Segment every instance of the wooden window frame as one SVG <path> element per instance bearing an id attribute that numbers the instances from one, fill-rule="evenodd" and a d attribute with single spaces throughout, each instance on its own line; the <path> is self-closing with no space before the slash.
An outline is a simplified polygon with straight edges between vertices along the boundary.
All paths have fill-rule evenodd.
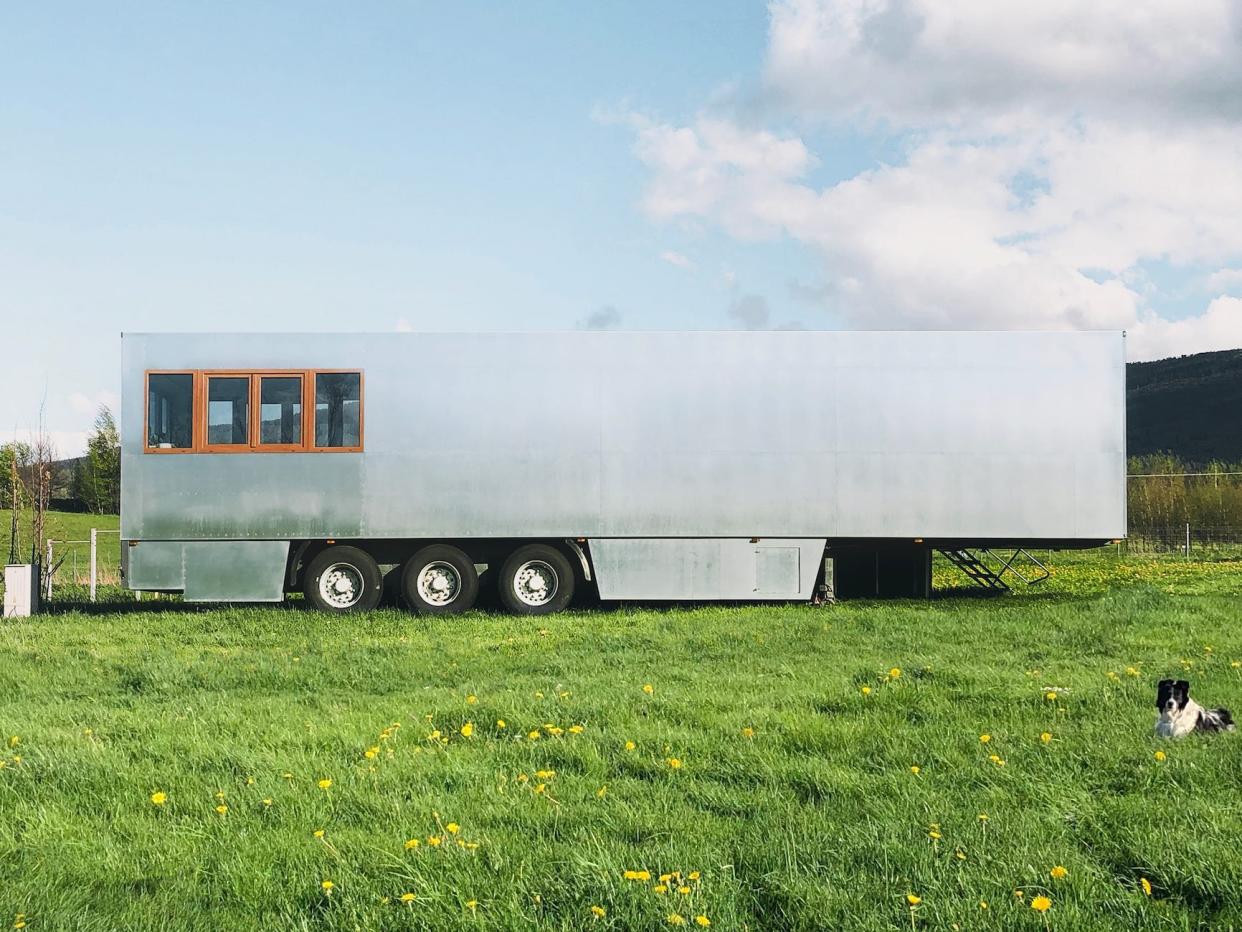
<path id="1" fill-rule="evenodd" d="M 309 452 L 338 453 L 363 452 L 365 440 L 365 372 L 360 369 L 342 368 L 344 369 L 320 369 L 310 370 L 311 375 L 308 394 L 310 405 L 304 406 L 310 410 L 310 433 L 304 436 Z M 339 446 L 334 447 L 314 445 L 315 431 L 315 377 L 321 374 L 355 374 L 359 375 L 359 445 L 349 447 Z"/>
<path id="2" fill-rule="evenodd" d="M 337 453 L 359 453 L 365 450 L 365 371 L 359 368 L 309 369 L 151 369 L 144 372 L 143 452 L 154 454 Z M 347 447 L 315 446 L 315 377 L 319 374 L 357 374 L 359 378 L 359 444 Z M 192 379 L 191 442 L 190 448 L 162 448 L 149 446 L 150 375 L 190 375 Z M 261 382 L 264 377 L 301 377 L 302 383 L 301 442 L 297 444 L 261 444 Z M 208 409 L 208 379 L 215 377 L 248 378 L 248 442 L 244 444 L 209 444 L 207 427 Z"/>
<path id="3" fill-rule="evenodd" d="M 253 370 L 251 382 L 251 403 L 255 416 L 251 431 L 251 444 L 254 452 L 273 453 L 294 453 L 311 451 L 307 443 L 307 429 L 309 424 L 307 408 L 307 384 L 312 370 Z M 262 422 L 261 415 L 261 387 L 264 378 L 300 378 L 301 382 L 300 442 L 293 444 L 265 443 L 261 441 Z"/>
<path id="4" fill-rule="evenodd" d="M 143 423 L 143 452 L 163 455 L 172 454 L 187 454 L 197 452 L 198 445 L 196 413 L 199 407 L 198 391 L 199 385 L 196 371 L 187 369 L 155 369 L 144 372 Z M 150 445 L 150 379 L 151 375 L 191 375 L 191 410 L 190 414 L 191 430 L 191 443 L 190 447 L 174 448 L 166 448 Z"/>

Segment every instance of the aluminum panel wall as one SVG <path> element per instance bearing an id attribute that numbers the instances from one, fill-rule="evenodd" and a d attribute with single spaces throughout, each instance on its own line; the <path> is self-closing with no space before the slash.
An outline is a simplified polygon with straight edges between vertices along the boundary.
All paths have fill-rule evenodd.
<path id="1" fill-rule="evenodd" d="M 126 585 L 131 589 L 144 590 L 181 590 L 185 584 L 185 571 L 183 555 L 183 543 L 178 541 L 143 540 L 135 546 L 121 545 L 127 547 Z"/>
<path id="2" fill-rule="evenodd" d="M 283 583 L 289 549 L 288 541 L 249 541 L 189 541 L 184 544 L 185 585 L 183 598 L 187 601 L 231 601 L 276 602 L 283 600 Z"/>
<path id="3" fill-rule="evenodd" d="M 1105 539 L 1124 536 L 1124 342 L 1121 333 L 946 333 L 795 332 L 571 333 L 508 334 L 128 335 L 123 339 L 122 532 L 127 539 L 258 539 L 312 537 L 914 537 L 968 540 Z M 366 372 L 365 452 L 322 454 L 143 454 L 143 371 L 147 368 L 359 368 Z"/>
<path id="4" fill-rule="evenodd" d="M 591 555 L 597 574 L 601 599 L 676 600 L 782 600 L 810 598 L 826 544 L 824 539 L 765 539 L 758 542 L 733 539 L 663 539 L 605 539 L 591 542 Z"/>

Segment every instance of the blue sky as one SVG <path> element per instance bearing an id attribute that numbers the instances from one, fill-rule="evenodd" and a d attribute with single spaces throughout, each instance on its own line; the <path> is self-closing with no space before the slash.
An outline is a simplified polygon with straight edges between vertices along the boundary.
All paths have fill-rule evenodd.
<path id="1" fill-rule="evenodd" d="M 1096 226 L 1063 219 L 1096 209 L 1086 188 L 1056 174 L 1061 120 L 1053 100 L 1045 123 L 1018 128 L 966 123 L 937 109 L 954 86 L 912 114 L 895 105 L 905 64 L 930 53 L 901 33 L 905 57 L 845 101 L 828 93 L 867 64 L 832 37 L 857 3 L 792 3 L 458 4 L 112 4 L 6 5 L 0 19 L 0 322 L 16 357 L 0 365 L 0 436 L 32 427 L 42 399 L 62 453 L 74 453 L 99 401 L 116 403 L 121 330 L 414 330 L 570 328 L 602 323 L 635 328 L 1122 325 L 1155 314 L 1171 322 L 1202 314 L 1214 291 L 1237 293 L 1235 227 L 1209 227 L 1210 245 L 1185 253 L 1147 238 L 1119 257 L 1088 245 L 1118 220 L 1100 207 Z M 959 284 L 975 278 L 995 296 L 990 244 L 1010 242 L 1015 227 L 1048 247 L 1002 258 L 1026 304 L 993 320 Z M 1001 192 L 1054 185 L 1028 176 L 1047 165 L 1063 202 L 1015 208 L 980 200 L 993 178 L 961 187 L 960 154 L 976 149 L 995 162 Z M 913 213 L 899 181 L 921 171 L 947 197 Z M 1114 144 L 1108 133 L 1152 125 L 1147 113 L 1120 127 L 1110 118 L 1071 145 Z M 989 209 L 996 215 L 982 227 L 959 219 Z M 795 51 L 807 43 L 827 43 L 809 60 Z M 866 217 L 890 217 L 889 227 L 868 228 Z M 1161 208 L 1194 216 L 1195 202 Z M 969 47 L 956 61 L 969 70 Z"/>

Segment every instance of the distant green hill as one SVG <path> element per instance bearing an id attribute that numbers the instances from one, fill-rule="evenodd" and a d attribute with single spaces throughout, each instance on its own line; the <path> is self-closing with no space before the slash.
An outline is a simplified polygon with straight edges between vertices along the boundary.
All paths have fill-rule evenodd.
<path id="1" fill-rule="evenodd" d="M 1149 362 L 1127 364 L 1127 446 L 1130 457 L 1167 452 L 1192 465 L 1203 465 L 1213 460 L 1231 463 L 1242 462 L 1242 349 L 1190 355 Z"/>

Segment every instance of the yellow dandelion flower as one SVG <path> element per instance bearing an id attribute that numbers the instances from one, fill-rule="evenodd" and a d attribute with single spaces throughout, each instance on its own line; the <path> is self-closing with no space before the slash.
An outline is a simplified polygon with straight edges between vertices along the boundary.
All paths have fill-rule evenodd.
<path id="1" fill-rule="evenodd" d="M 461 727 L 460 732 L 462 736 L 468 738 L 472 736 L 474 727 L 472 722 L 467 722 Z"/>
<path id="2" fill-rule="evenodd" d="M 981 899 L 979 902 L 979 908 L 982 910 L 986 910 L 989 908 L 988 904 L 986 900 Z"/>
<path id="3" fill-rule="evenodd" d="M 412 838 L 404 841 L 404 846 L 405 850 L 412 850 L 420 846 L 420 840 L 416 838 Z"/>
<path id="4" fill-rule="evenodd" d="M 597 790 L 595 795 L 599 798 L 604 798 L 607 793 L 607 785 L 603 785 Z"/>
<path id="5" fill-rule="evenodd" d="M 459 824 L 454 822 L 449 822 L 445 827 L 449 834 L 455 835 L 459 833 L 460 829 Z"/>
<path id="6" fill-rule="evenodd" d="M 866 696 L 872 694 L 872 689 L 869 685 L 865 685 L 861 687 L 861 691 L 862 695 Z"/>
<path id="7" fill-rule="evenodd" d="M 959 860 L 966 860 L 967 856 L 965 852 L 959 848 L 955 852 L 955 857 Z"/>
<path id="8" fill-rule="evenodd" d="M 325 835 L 325 829 L 318 829 L 313 832 L 313 837 L 317 839 L 322 839 Z"/>
<path id="9" fill-rule="evenodd" d="M 625 879 L 630 880 L 645 882 L 650 880 L 651 876 L 650 871 L 643 869 L 645 870 L 628 870 L 624 872 Z"/>
<path id="10" fill-rule="evenodd" d="M 273 803 L 273 798 L 264 798 L 261 803 L 266 807 L 270 807 Z"/>
<path id="11" fill-rule="evenodd" d="M 1057 693 L 1054 691 L 1047 691 L 1045 694 L 1045 699 L 1048 701 L 1056 701 L 1058 697 Z"/>
<path id="12" fill-rule="evenodd" d="M 465 902 L 465 907 L 473 911 L 477 909 L 478 901 L 473 899 Z"/>
<path id="13" fill-rule="evenodd" d="M 442 737 L 441 730 L 436 729 L 428 734 L 427 739 L 430 740 L 438 740 Z"/>
<path id="14" fill-rule="evenodd" d="M 287 780 L 292 780 L 294 776 L 292 772 L 287 771 L 282 774 L 283 778 Z"/>
<path id="15" fill-rule="evenodd" d="M 1054 879 L 1063 879 L 1068 875 L 1068 871 L 1063 865 L 1055 865 L 1050 871 L 1050 876 Z"/>
<path id="16" fill-rule="evenodd" d="M 558 694 L 560 699 L 568 699 L 571 694 L 569 691 L 562 691 Z"/>
<path id="17" fill-rule="evenodd" d="M 683 885 L 679 886 L 677 892 L 682 895 L 688 895 L 691 891 L 691 887 Z"/>
<path id="18" fill-rule="evenodd" d="M 679 758 L 671 757 L 666 759 L 666 762 L 671 769 L 680 769 L 682 766 L 682 762 Z"/>
<path id="19" fill-rule="evenodd" d="M 585 727 L 579 724 L 575 724 L 568 728 L 568 732 L 575 735 L 583 733 Z"/>
<path id="20" fill-rule="evenodd" d="M 990 734 L 980 734 L 979 739 L 980 743 L 986 744 L 990 742 L 991 738 Z"/>
<path id="21" fill-rule="evenodd" d="M 319 780 L 317 784 L 320 789 L 327 790 L 332 786 L 333 782 L 330 778 L 324 778 Z"/>
<path id="22" fill-rule="evenodd" d="M 158 806 L 163 806 L 167 800 L 167 794 L 162 791 L 155 791 L 150 796 L 150 800 L 153 805 Z"/>
<path id="23" fill-rule="evenodd" d="M 1034 910 L 1040 913 L 1046 912 L 1051 906 L 1052 902 L 1049 897 L 1040 895 L 1033 898 L 1030 902 L 1030 907 Z"/>
<path id="24" fill-rule="evenodd" d="M 700 871 L 696 870 L 688 873 L 688 879 L 696 882 L 700 880 L 701 875 Z"/>
<path id="25" fill-rule="evenodd" d="M 550 724 L 545 726 L 545 728 L 548 732 L 550 734 L 554 736 L 558 736 L 562 734 L 563 730 L 557 726 Z"/>
<path id="26" fill-rule="evenodd" d="M 921 772 L 921 768 L 917 765 L 912 765 L 910 768 L 911 773 L 918 776 Z"/>
<path id="27" fill-rule="evenodd" d="M 1053 737 L 1052 733 L 1045 731 L 1040 734 L 1040 741 L 1045 744 L 1051 743 Z"/>
<path id="28" fill-rule="evenodd" d="M 442 842 L 442 838 L 436 835 L 432 835 L 427 837 L 427 843 L 432 847 L 438 847 Z"/>
<path id="29" fill-rule="evenodd" d="M 541 736 L 541 732 L 538 730 L 531 730 L 527 736 L 529 740 L 538 740 Z"/>
<path id="30" fill-rule="evenodd" d="M 471 705 L 476 704 L 478 700 L 476 695 L 471 694 L 466 697 L 466 702 Z"/>
<path id="31" fill-rule="evenodd" d="M 506 721 L 503 719 L 498 719 L 496 722 L 496 727 L 502 730 L 507 727 Z"/>
<path id="32" fill-rule="evenodd" d="M 666 893 L 668 888 L 666 884 L 661 883 L 653 887 L 652 889 L 654 893 L 662 895 Z"/>
<path id="33" fill-rule="evenodd" d="M 642 687 L 643 692 L 648 695 L 653 695 L 654 691 L 652 684 L 648 683 Z"/>
<path id="34" fill-rule="evenodd" d="M 534 696 L 535 698 L 540 700 L 544 698 L 544 694 L 540 691 L 535 691 Z"/>
<path id="35" fill-rule="evenodd" d="M 334 882 L 329 879 L 324 879 L 321 883 L 322 890 L 328 895 L 330 895 L 335 886 Z"/>
<path id="36" fill-rule="evenodd" d="M 590 908 L 591 912 L 596 919 L 604 918 L 607 914 L 607 910 L 603 907 L 598 905 L 592 905 Z"/>
<path id="37" fill-rule="evenodd" d="M 557 774 L 554 770 L 538 770 L 535 774 L 536 777 L 541 780 L 549 780 Z"/>
<path id="38" fill-rule="evenodd" d="M 215 807 L 215 810 L 218 814 L 223 815 L 227 813 L 229 808 L 226 804 L 220 804 Z"/>
<path id="39" fill-rule="evenodd" d="M 676 913 L 672 913 L 667 916 L 667 920 L 668 924 L 676 926 L 682 926 L 686 925 L 686 918 Z"/>
<path id="40" fill-rule="evenodd" d="M 1144 877 L 1140 877 L 1140 884 L 1145 895 L 1149 897 L 1152 895 L 1152 886 L 1149 880 Z"/>
<path id="41" fill-rule="evenodd" d="M 889 679 L 897 679 L 902 676 L 902 672 L 900 668 L 894 667 L 889 670 L 888 675 Z"/>
<path id="42" fill-rule="evenodd" d="M 401 902 L 407 904 L 412 902 L 416 899 L 416 895 L 411 892 L 404 892 L 399 898 Z"/>
<path id="43" fill-rule="evenodd" d="M 15 748 L 19 745 L 21 740 L 19 736 L 13 735 L 15 736 L 11 736 L 8 743 L 10 748 Z"/>
<path id="44" fill-rule="evenodd" d="M 222 801 L 225 799 L 225 795 L 223 791 L 218 791 L 214 794 L 216 799 Z"/>
<path id="45" fill-rule="evenodd" d="M 24 929 L 27 924 L 25 918 L 25 914 L 17 913 L 13 923 L 13 929 Z"/>
<path id="46" fill-rule="evenodd" d="M 987 813 L 979 813 L 976 818 L 981 822 L 987 823 L 989 817 Z"/>
<path id="47" fill-rule="evenodd" d="M 625 743 L 624 748 L 627 751 L 631 751 L 635 750 L 636 746 L 635 742 L 631 740 L 627 740 Z"/>
<path id="48" fill-rule="evenodd" d="M 934 829 L 933 829 L 928 832 L 929 837 L 934 840 L 939 840 L 942 836 L 940 832 Z"/>
<path id="49" fill-rule="evenodd" d="M 1157 750 L 1154 754 L 1154 758 L 1157 762 L 1161 762 L 1166 761 L 1167 757 L 1166 753 L 1162 750 Z"/>
<path id="50" fill-rule="evenodd" d="M 702 927 L 707 927 L 711 925 L 710 919 L 705 914 L 701 914 L 695 917 L 695 923 Z"/>
<path id="51" fill-rule="evenodd" d="M 1139 676 L 1139 671 L 1135 667 L 1131 666 L 1127 666 L 1125 669 L 1126 676 L 1135 677 Z"/>
<path id="52" fill-rule="evenodd" d="M 364 757 L 369 760 L 373 760 L 377 757 L 378 753 L 378 748 L 374 747 L 372 748 L 368 748 L 364 753 Z"/>
<path id="53" fill-rule="evenodd" d="M 741 734 L 744 738 L 751 739 L 755 736 L 755 731 L 753 727 L 748 726 L 741 729 Z"/>
<path id="54" fill-rule="evenodd" d="M 906 900 L 909 906 L 916 906 L 922 903 L 921 897 L 918 896 L 912 893 L 906 893 Z"/>

